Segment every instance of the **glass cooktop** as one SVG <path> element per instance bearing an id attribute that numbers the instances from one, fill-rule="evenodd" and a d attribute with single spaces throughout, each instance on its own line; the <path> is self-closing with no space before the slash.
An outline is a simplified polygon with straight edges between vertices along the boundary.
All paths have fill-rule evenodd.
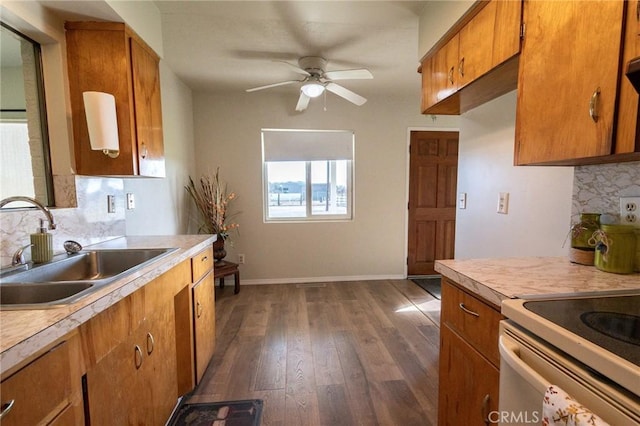
<path id="1" fill-rule="evenodd" d="M 526 309 L 619 356 L 631 362 L 636 365 L 640 366 L 640 295 L 621 296 L 527 301 L 523 305 Z"/>

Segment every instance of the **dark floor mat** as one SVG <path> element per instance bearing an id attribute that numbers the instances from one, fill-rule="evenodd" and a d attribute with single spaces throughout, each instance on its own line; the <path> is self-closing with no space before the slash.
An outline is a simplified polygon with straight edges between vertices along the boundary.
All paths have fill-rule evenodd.
<path id="1" fill-rule="evenodd" d="M 257 399 L 255 400 L 225 401 L 226 402 L 183 404 L 177 409 L 167 425 L 172 426 L 209 426 L 214 425 L 237 426 L 260 426 L 263 401 Z"/>
<path id="2" fill-rule="evenodd" d="M 436 277 L 420 278 L 416 278 L 410 279 L 415 283 L 426 291 L 434 297 L 441 300 L 441 276 Z"/>

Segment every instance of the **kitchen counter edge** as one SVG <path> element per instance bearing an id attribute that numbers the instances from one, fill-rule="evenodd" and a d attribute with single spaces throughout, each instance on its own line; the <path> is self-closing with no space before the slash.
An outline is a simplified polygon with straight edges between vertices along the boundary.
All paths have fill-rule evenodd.
<path id="1" fill-rule="evenodd" d="M 594 267 L 572 263 L 565 257 L 516 257 L 512 258 L 462 259 L 436 260 L 435 270 L 489 303 L 499 308 L 504 299 L 535 297 L 557 295 L 570 295 L 596 292 L 630 290 L 640 290 L 640 274 L 615 274 L 601 271 Z"/>
<path id="2" fill-rule="evenodd" d="M 90 295 L 70 305 L 48 309 L 20 310 L 10 310 L 0 311 L 0 373 L 2 380 L 31 360 L 35 355 L 98 314 L 144 286 L 151 281 L 211 245 L 217 238 L 213 235 L 176 235 L 174 236 L 136 236 L 120 237 L 84 248 L 87 249 L 178 248 L 174 252 L 108 285 L 103 290 Z"/>

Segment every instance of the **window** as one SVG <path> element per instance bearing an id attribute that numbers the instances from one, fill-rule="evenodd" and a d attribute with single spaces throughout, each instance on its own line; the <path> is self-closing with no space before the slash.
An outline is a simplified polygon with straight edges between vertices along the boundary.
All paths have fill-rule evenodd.
<path id="1" fill-rule="evenodd" d="M 280 130 L 264 129 L 262 133 L 263 167 L 264 179 L 264 212 L 266 221 L 350 220 L 352 216 L 352 203 L 354 134 L 348 131 L 294 130 Z"/>

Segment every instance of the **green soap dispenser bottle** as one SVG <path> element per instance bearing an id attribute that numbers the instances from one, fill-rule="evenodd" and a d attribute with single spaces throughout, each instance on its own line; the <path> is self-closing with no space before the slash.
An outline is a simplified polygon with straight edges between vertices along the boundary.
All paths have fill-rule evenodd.
<path id="1" fill-rule="evenodd" d="M 53 254 L 52 234 L 48 233 L 47 229 L 44 225 L 44 220 L 40 218 L 40 226 L 36 233 L 30 235 L 32 260 L 35 263 L 44 263 L 52 260 Z"/>

